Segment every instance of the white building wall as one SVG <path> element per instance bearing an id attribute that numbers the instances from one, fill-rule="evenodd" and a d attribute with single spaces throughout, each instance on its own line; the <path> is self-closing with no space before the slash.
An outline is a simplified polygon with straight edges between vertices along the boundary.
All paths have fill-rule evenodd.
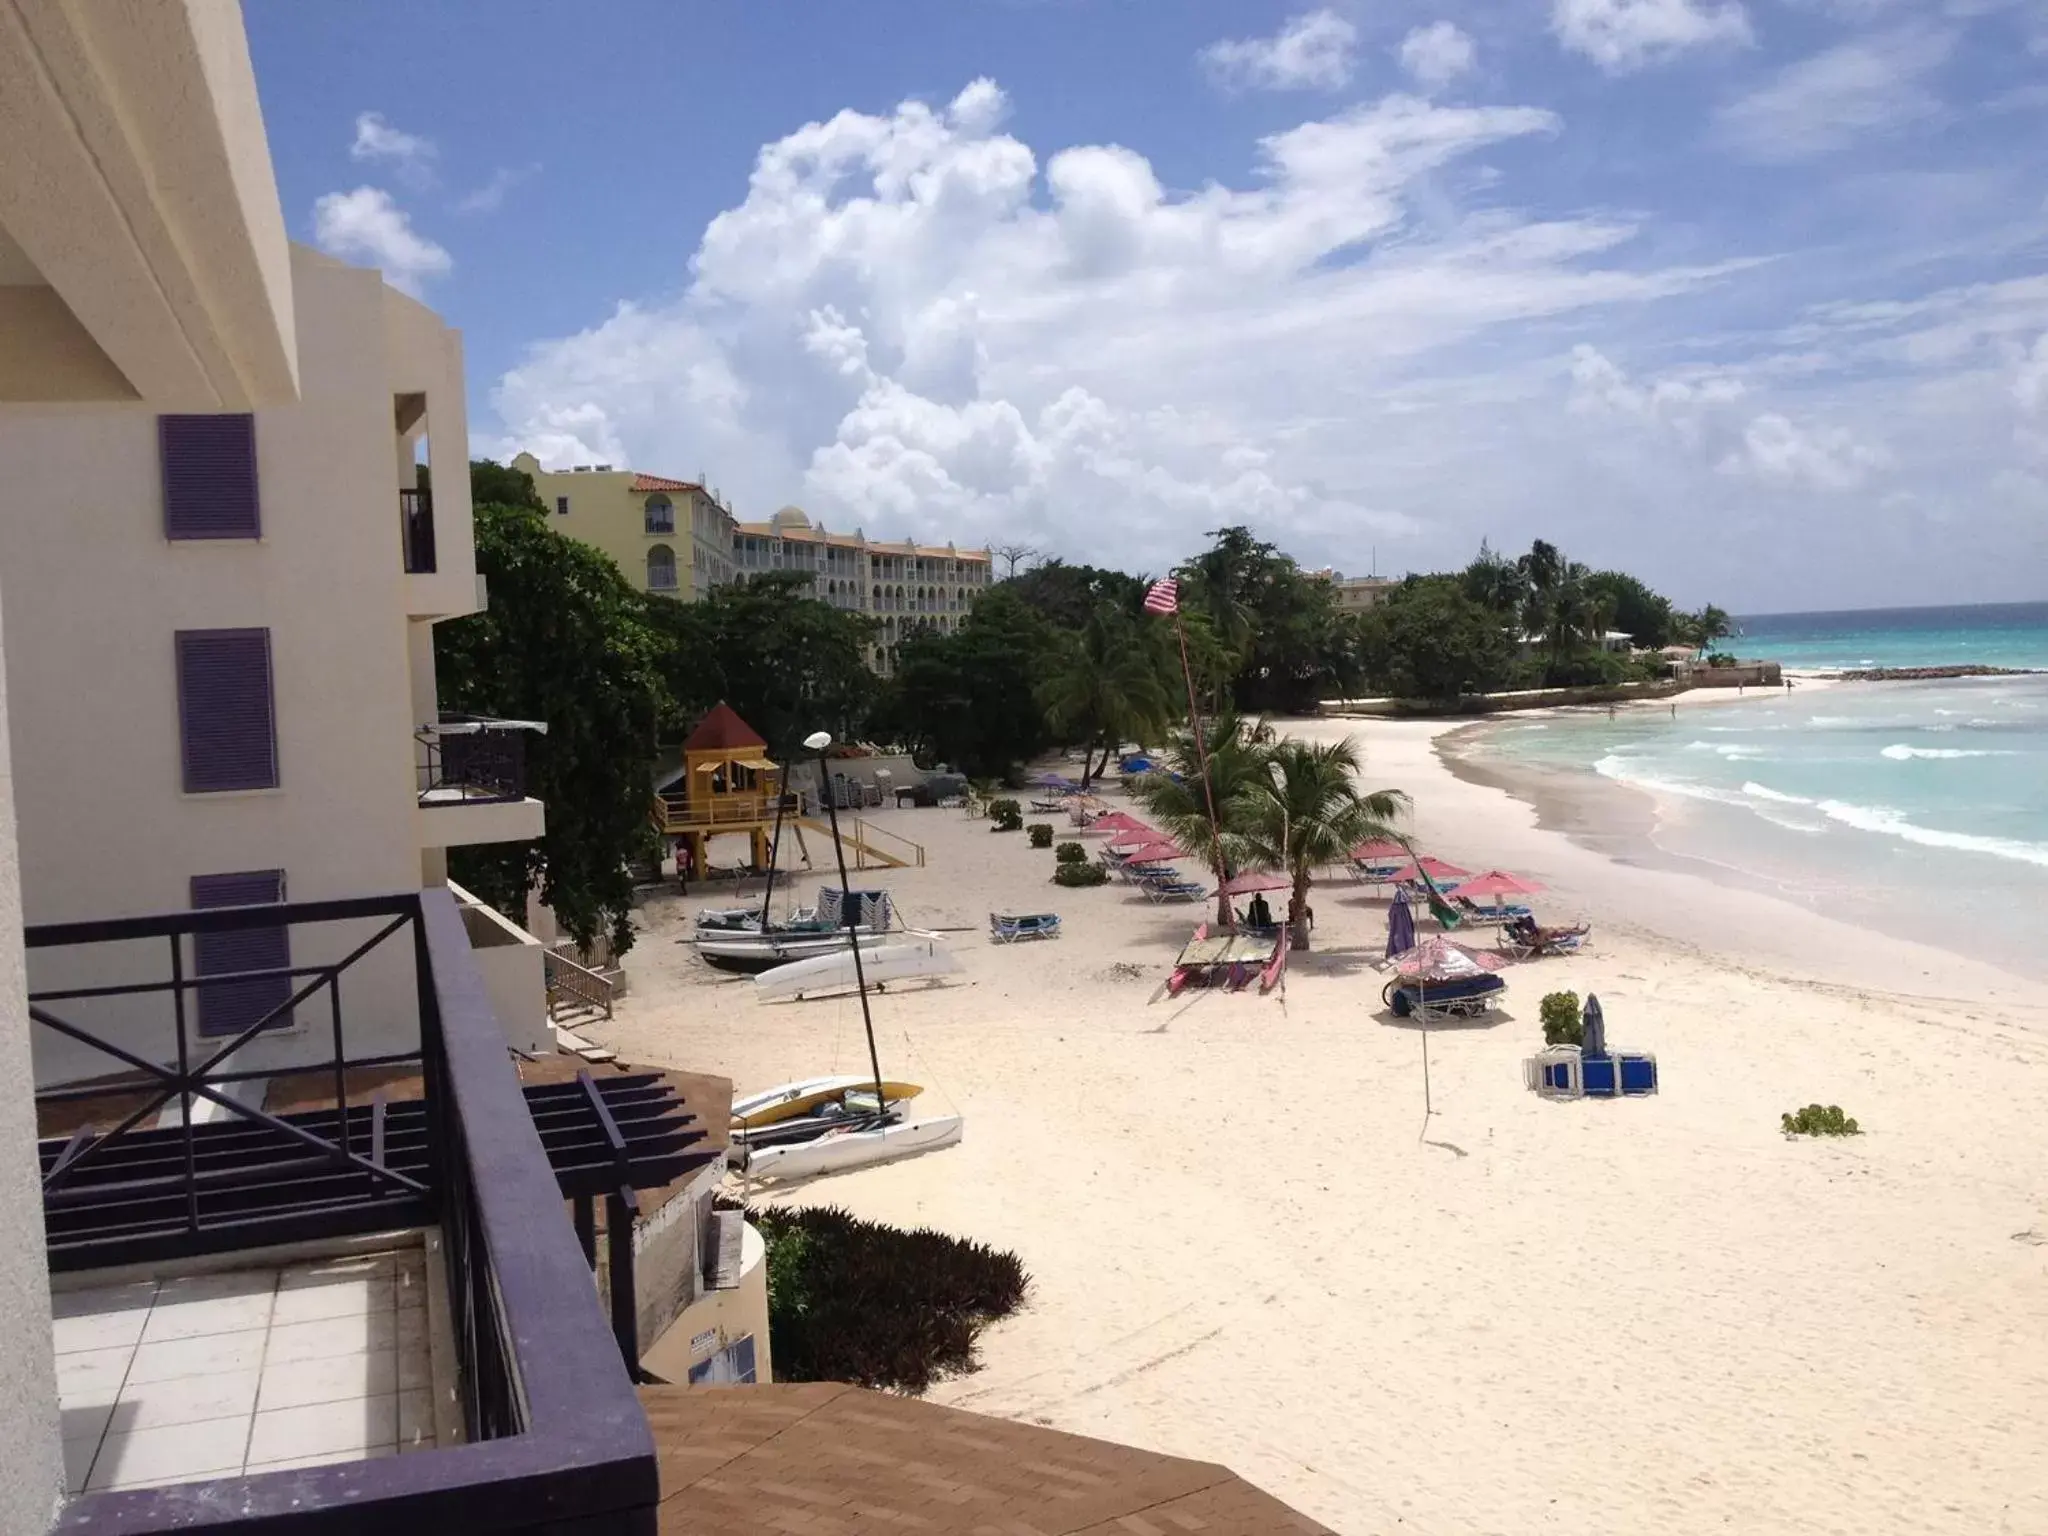
<path id="1" fill-rule="evenodd" d="M 401 557 L 393 395 L 428 385 L 432 440 L 463 466 L 459 347 L 445 328 L 409 300 L 395 312 L 380 277 L 296 248 L 292 254 L 303 404 L 256 413 L 262 539 L 167 542 L 163 534 L 156 418 L 149 410 L 41 410 L 0 420 L 0 462 L 8 467 L 10 516 L 0 522 L 0 579 L 9 651 L 36 663 L 16 669 L 12 723 L 26 916 L 32 924 L 186 909 L 193 874 L 283 868 L 292 902 L 417 890 L 422 880 L 413 740 L 419 701 L 408 582 L 442 581 L 429 606 L 442 613 L 473 607 L 475 584 L 465 474 L 455 474 L 435 516 L 444 569 L 438 578 L 406 577 Z M 177 630 L 245 626 L 271 629 L 281 788 L 245 793 L 183 794 L 173 636 Z M 417 1029 L 411 950 L 401 935 L 350 971 L 341 987 L 351 1055 L 411 1045 Z M 132 1048 L 168 1061 L 176 1049 L 167 1003 L 126 1000 L 77 1009 L 80 1018 L 124 1031 Z M 298 1031 L 264 1037 L 251 1068 L 321 1059 L 331 1049 L 325 1002 L 300 1010 Z M 163 946 L 127 946 L 63 960 L 95 981 L 165 974 Z M 36 1030 L 38 1081 L 97 1075 L 115 1066 L 109 1058 Z M 294 965 L 338 958 L 369 931 L 359 924 L 322 942 L 294 933 Z M 390 356 L 393 335 L 409 327 L 442 334 L 413 337 L 414 356 Z M 64 984 L 61 965 L 38 958 L 36 985 Z"/>

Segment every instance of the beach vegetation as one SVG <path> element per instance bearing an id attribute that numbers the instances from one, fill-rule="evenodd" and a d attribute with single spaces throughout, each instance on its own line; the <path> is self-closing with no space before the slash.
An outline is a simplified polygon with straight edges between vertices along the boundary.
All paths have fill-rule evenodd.
<path id="1" fill-rule="evenodd" d="M 1205 865 L 1217 879 L 1217 921 L 1229 922 L 1229 900 L 1221 885 L 1237 870 L 1258 867 L 1243 834 L 1244 805 L 1250 793 L 1267 784 L 1267 744 L 1257 740 L 1259 724 L 1228 710 L 1199 722 L 1200 742 L 1192 731 L 1183 731 L 1170 738 L 1153 771 L 1138 777 L 1137 794 L 1161 830 Z"/>
<path id="2" fill-rule="evenodd" d="M 1053 876 L 1054 882 L 1062 887 L 1077 888 L 1097 887 L 1107 883 L 1109 872 L 1100 865 L 1087 861 L 1084 857 L 1081 861 L 1057 863 Z"/>
<path id="3" fill-rule="evenodd" d="M 1508 681 L 1514 657 L 1510 631 L 1500 612 L 1472 598 L 1462 582 L 1448 576 L 1411 577 L 1358 619 L 1358 646 L 1363 668 L 1376 685 L 1395 697 L 1447 701 L 1496 690 Z"/>
<path id="4" fill-rule="evenodd" d="M 1265 781 L 1248 784 L 1226 818 L 1235 825 L 1243 868 L 1279 870 L 1291 879 L 1287 920 L 1292 948 L 1306 949 L 1310 943 L 1308 899 L 1315 869 L 1345 864 L 1352 849 L 1363 842 L 1397 840 L 1400 836 L 1396 823 L 1409 811 L 1409 797 L 1397 789 L 1362 791 L 1355 780 L 1364 763 L 1356 739 L 1319 743 L 1282 737 L 1259 749 L 1266 767 Z"/>
<path id="5" fill-rule="evenodd" d="M 649 762 L 670 697 L 661 672 L 662 638 L 647 621 L 645 600 L 603 553 L 554 533 L 529 476 L 494 464 L 473 465 L 475 562 L 490 592 L 486 610 L 435 625 L 433 631 L 440 708 L 496 718 L 547 722 L 547 734 L 529 734 L 525 744 L 526 792 L 548 804 L 547 832 L 531 842 L 450 849 L 450 874 L 502 913 L 524 914 L 528 893 L 537 889 L 565 932 L 587 950 L 604 937 L 617 954 L 633 944 L 631 865 L 655 857 L 655 839 L 647 818 Z"/>
<path id="6" fill-rule="evenodd" d="M 1001 583 L 985 592 L 956 630 L 947 634 L 925 626 L 914 631 L 896 647 L 895 672 L 879 691 L 868 731 L 874 738 L 902 744 L 919 762 L 950 764 L 966 775 L 1010 779 L 1019 764 L 1031 760 L 1057 740 L 1035 693 L 1055 634 L 1042 615 Z"/>
<path id="7" fill-rule="evenodd" d="M 1539 1003 L 1539 1017 L 1546 1045 L 1584 1045 L 1584 1024 L 1579 997 L 1574 991 L 1560 991 L 1545 995 Z"/>
<path id="8" fill-rule="evenodd" d="M 778 1381 L 834 1381 L 917 1394 L 948 1376 L 974 1371 L 976 1342 L 985 1326 L 1016 1311 L 1028 1294 L 1030 1279 L 1018 1255 L 925 1228 L 910 1230 L 861 1219 L 836 1206 L 797 1209 L 761 1208 L 748 1213 L 766 1242 L 770 1339 Z"/>
<path id="9" fill-rule="evenodd" d="M 1847 1117 L 1839 1106 L 1811 1104 L 1794 1112 L 1781 1115 L 1781 1129 L 1785 1135 L 1832 1136 L 1853 1136 L 1862 1134 L 1857 1121 L 1851 1117 Z"/>
<path id="10" fill-rule="evenodd" d="M 1158 740 L 1176 715 L 1170 683 L 1176 663 L 1165 627 L 1142 624 L 1141 617 L 1119 602 L 1105 598 L 1075 630 L 1056 631 L 1034 694 L 1052 732 L 1083 749 L 1082 789 L 1110 767 L 1122 742 Z"/>
<path id="11" fill-rule="evenodd" d="M 1027 834 L 1031 848 L 1044 849 L 1052 846 L 1054 834 L 1054 827 L 1048 823 L 1033 823 L 1027 829 Z"/>
<path id="12" fill-rule="evenodd" d="M 1062 865 L 1083 863 L 1087 861 L 1087 851 L 1083 844 L 1075 841 L 1067 841 L 1059 844 L 1055 850 L 1056 862 Z"/>
<path id="13" fill-rule="evenodd" d="M 990 801 L 988 814 L 992 825 L 991 830 L 999 832 L 1012 832 L 1023 829 L 1023 809 L 1017 800 L 1005 798 Z"/>

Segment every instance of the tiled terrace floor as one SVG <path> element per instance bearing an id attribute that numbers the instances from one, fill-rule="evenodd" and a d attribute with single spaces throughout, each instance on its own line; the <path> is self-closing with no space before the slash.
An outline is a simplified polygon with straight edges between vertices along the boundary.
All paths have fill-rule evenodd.
<path id="1" fill-rule="evenodd" d="M 71 1493 L 156 1485 L 385 1456 L 435 1445 L 423 1252 L 407 1250 L 56 1291 L 53 1310 L 67 1483 Z"/>

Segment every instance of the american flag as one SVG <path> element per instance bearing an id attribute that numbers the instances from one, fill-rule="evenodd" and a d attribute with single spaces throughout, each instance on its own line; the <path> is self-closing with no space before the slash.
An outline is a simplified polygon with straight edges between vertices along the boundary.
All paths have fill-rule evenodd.
<path id="1" fill-rule="evenodd" d="M 1170 577 L 1154 582 L 1148 591 L 1143 606 L 1147 613 L 1169 615 L 1177 612 L 1177 582 Z"/>

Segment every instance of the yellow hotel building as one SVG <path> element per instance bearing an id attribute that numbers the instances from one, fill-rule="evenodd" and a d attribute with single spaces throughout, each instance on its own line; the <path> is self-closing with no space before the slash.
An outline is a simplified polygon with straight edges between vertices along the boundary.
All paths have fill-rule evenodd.
<path id="1" fill-rule="evenodd" d="M 816 525 L 797 507 L 785 507 L 765 523 L 740 523 L 702 485 L 601 465 L 546 471 L 530 453 L 520 453 L 511 464 L 531 476 L 559 531 L 602 550 L 640 587 L 688 601 L 732 579 L 770 570 L 795 570 L 810 574 L 820 600 L 876 619 L 879 633 L 869 661 L 884 673 L 889 669 L 897 644 L 919 626 L 954 632 L 993 578 L 990 551 L 871 541 L 859 531 L 836 534 Z"/>

